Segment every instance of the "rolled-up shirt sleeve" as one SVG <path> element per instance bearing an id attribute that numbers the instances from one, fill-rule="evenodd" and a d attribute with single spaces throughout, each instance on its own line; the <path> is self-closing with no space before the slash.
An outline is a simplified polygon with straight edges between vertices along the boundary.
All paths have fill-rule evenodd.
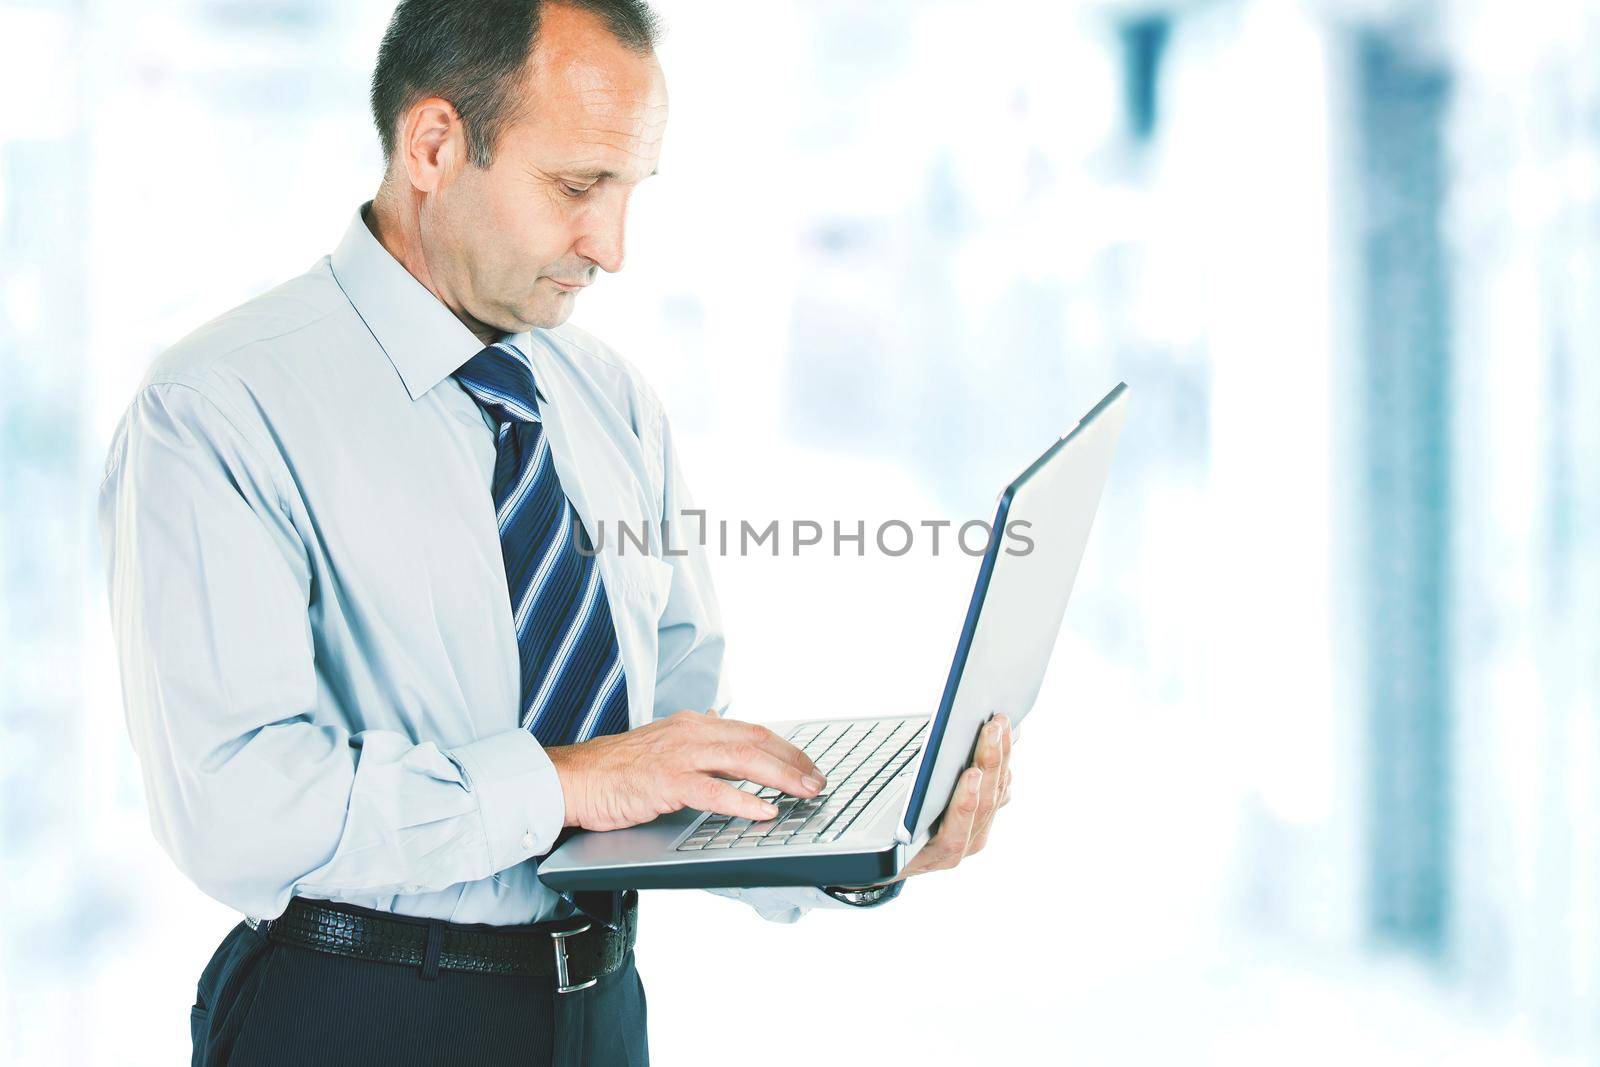
<path id="1" fill-rule="evenodd" d="M 303 544 L 284 503 L 282 463 L 239 431 L 237 420 L 193 384 L 157 381 L 141 389 L 116 430 L 99 494 L 99 522 L 128 728 L 140 761 L 155 835 L 180 868 L 208 894 L 250 916 L 276 917 L 296 892 L 322 897 L 430 891 L 488 876 L 549 849 L 563 823 L 562 793 L 552 764 L 531 734 L 514 729 L 447 749 L 388 730 L 352 731 L 334 717 L 320 714 L 309 611 L 312 577 Z"/>

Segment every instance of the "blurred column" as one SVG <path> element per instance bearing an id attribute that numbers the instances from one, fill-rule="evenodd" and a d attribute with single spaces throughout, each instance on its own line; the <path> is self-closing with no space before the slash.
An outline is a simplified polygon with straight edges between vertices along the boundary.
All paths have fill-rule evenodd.
<path id="1" fill-rule="evenodd" d="M 1367 29 L 1355 41 L 1352 121 L 1359 162 L 1357 285 L 1362 314 L 1352 402 L 1357 433 L 1357 616 L 1361 630 L 1367 748 L 1366 824 L 1368 921 L 1378 940 L 1436 955 L 1444 949 L 1450 905 L 1451 694 L 1450 613 L 1451 504 L 1449 303 L 1440 221 L 1445 187 L 1444 122 L 1450 88 L 1444 65 L 1402 35 Z"/>

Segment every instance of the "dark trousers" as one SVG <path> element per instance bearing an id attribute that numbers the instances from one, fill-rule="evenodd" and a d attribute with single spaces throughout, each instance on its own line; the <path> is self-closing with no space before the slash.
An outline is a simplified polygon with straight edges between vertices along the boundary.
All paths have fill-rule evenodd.
<path id="1" fill-rule="evenodd" d="M 557 995 L 551 978 L 490 976 L 442 970 L 429 980 L 417 968 L 332 955 L 267 940 L 265 934 L 241 923 L 226 936 L 203 972 L 191 1016 L 194 1067 L 410 1065 L 477 1065 L 647 1067 L 646 1000 L 630 951 L 622 967 L 586 990 Z"/>

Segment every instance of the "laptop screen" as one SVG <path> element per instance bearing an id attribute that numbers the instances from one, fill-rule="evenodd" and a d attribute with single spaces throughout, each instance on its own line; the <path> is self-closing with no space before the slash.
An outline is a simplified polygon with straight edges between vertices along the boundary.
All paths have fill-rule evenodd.
<path id="1" fill-rule="evenodd" d="M 1056 442 L 1001 493 L 992 531 L 939 706 L 933 718 L 914 783 L 908 796 L 903 823 L 913 842 L 926 832 L 947 806 L 960 774 L 970 763 L 980 728 L 995 714 L 1006 714 L 1015 727 L 1028 714 L 1039 692 L 1056 640 L 1125 416 L 1127 386 L 1120 382 L 1064 437 Z"/>

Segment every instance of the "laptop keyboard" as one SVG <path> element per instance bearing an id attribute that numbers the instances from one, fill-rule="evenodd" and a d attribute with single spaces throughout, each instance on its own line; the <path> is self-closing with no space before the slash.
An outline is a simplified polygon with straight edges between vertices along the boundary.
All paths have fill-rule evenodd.
<path id="1" fill-rule="evenodd" d="M 830 783 L 816 798 L 796 797 L 751 781 L 735 783 L 737 787 L 771 802 L 780 810 L 776 818 L 760 822 L 710 813 L 678 847 L 678 852 L 832 842 L 849 829 L 859 815 L 920 751 L 929 721 L 921 717 L 913 719 L 852 722 L 803 723 L 786 738 L 806 753 Z"/>

